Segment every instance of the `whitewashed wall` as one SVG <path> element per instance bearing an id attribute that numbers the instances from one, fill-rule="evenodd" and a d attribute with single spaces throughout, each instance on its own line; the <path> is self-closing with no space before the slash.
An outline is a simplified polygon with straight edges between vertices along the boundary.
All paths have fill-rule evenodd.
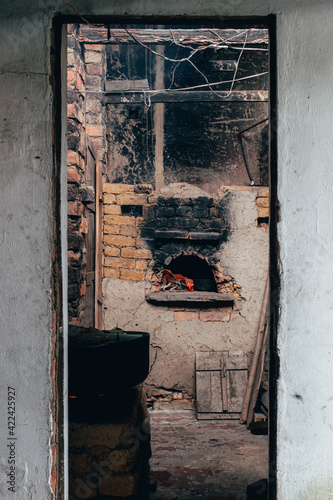
<path id="1" fill-rule="evenodd" d="M 280 500 L 321 499 L 333 498 L 333 396 L 331 388 L 333 376 L 332 297 L 333 270 L 332 259 L 333 233 L 331 188 L 333 180 L 332 157 L 332 140 L 333 6 L 331 0 L 271 0 L 182 0 L 131 0 L 110 2 L 106 0 L 75 0 L 75 6 L 83 14 L 175 15 L 238 16 L 277 14 L 279 183 L 278 190 L 281 212 L 278 234 L 281 251 L 281 317 L 278 340 L 281 368 L 278 389 L 278 495 Z M 1 367 L 0 456 L 0 497 L 5 498 L 46 500 L 52 497 L 49 486 L 50 469 L 49 446 L 51 427 L 49 407 L 51 399 L 50 365 L 51 315 L 50 292 L 51 264 L 51 184 L 52 146 L 51 139 L 50 42 L 49 34 L 53 15 L 57 12 L 72 14 L 70 7 L 62 0 L 39 0 L 35 2 L 13 1 L 2 2 L 0 14 L 0 140 L 1 230 L 0 235 L 1 275 L 0 328 L 1 341 L 0 360 Z M 7 433 L 7 385 L 17 388 L 17 491 L 14 496 L 8 492 L 6 483 Z"/>

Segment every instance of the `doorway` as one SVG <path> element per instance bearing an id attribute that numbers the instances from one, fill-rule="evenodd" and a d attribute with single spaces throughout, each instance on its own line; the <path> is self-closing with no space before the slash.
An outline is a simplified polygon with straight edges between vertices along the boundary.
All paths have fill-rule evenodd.
<path id="1" fill-rule="evenodd" d="M 73 198 L 69 200 L 69 227 L 75 237 L 73 249 L 69 247 L 74 279 L 81 280 L 72 295 L 75 302 L 70 322 L 84 326 L 93 325 L 108 330 L 116 326 L 129 330 L 143 329 L 151 334 L 151 364 L 146 386 L 151 412 L 166 411 L 189 412 L 188 416 L 195 417 L 197 406 L 195 352 L 244 352 L 251 367 L 251 350 L 255 344 L 268 266 L 268 98 L 269 84 L 268 61 L 269 40 L 267 27 L 226 28 L 215 25 L 157 25 L 107 25 L 99 28 L 72 24 L 68 58 L 69 107 L 68 118 L 72 128 L 69 143 L 69 185 Z M 157 305 L 147 299 L 148 294 L 161 293 L 160 273 L 171 263 L 182 261 L 186 257 L 193 261 L 200 259 L 208 269 L 209 281 L 214 285 L 208 293 L 220 294 L 219 302 L 213 305 L 202 293 L 194 304 L 164 300 Z M 104 182 L 103 197 L 89 188 L 89 177 L 82 176 L 89 159 L 96 158 Z M 87 246 L 91 235 L 94 242 L 101 231 L 94 228 L 96 202 L 104 206 L 104 248 L 95 243 L 94 258 Z M 97 283 L 103 284 L 103 320 L 101 316 L 102 294 L 90 293 L 96 285 L 95 268 L 87 268 L 89 262 L 97 262 L 101 269 Z M 243 333 L 242 318 L 248 314 L 253 325 Z M 174 269 L 171 264 L 171 273 L 189 278 L 187 269 Z M 98 304 L 97 321 L 87 304 Z M 247 243 L 255 234 L 257 246 L 248 249 Z M 175 338 L 166 338 L 171 324 Z M 81 138 L 85 132 L 87 146 L 82 147 Z M 214 428 L 218 428 L 219 418 L 212 418 Z M 149 331 L 153 320 L 158 327 Z M 256 302 L 257 312 L 251 307 Z"/>

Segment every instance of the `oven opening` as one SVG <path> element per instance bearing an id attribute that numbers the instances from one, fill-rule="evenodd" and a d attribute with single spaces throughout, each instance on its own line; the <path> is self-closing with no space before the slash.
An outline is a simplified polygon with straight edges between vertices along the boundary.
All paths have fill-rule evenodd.
<path id="1" fill-rule="evenodd" d="M 179 274 L 193 281 L 193 291 L 218 292 L 217 287 L 212 270 L 206 260 L 197 256 L 192 255 L 188 256 L 180 256 L 172 260 L 167 268 L 174 276 Z"/>

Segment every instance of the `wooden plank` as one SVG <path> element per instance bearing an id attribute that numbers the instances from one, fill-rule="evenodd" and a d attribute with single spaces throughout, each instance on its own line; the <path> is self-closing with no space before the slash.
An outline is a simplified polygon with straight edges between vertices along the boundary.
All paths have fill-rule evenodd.
<path id="1" fill-rule="evenodd" d="M 242 411 L 240 419 L 240 423 L 246 423 L 248 415 L 249 410 L 249 406 L 252 394 L 254 382 L 255 380 L 258 362 L 263 342 L 267 313 L 268 308 L 269 304 L 269 274 L 266 280 L 265 288 L 260 316 L 259 320 L 258 331 L 254 353 L 251 366 L 249 375 L 248 384 L 245 394 Z"/>
<path id="2" fill-rule="evenodd" d="M 242 351 L 229 351 L 228 355 L 225 360 L 224 365 L 224 370 L 247 370 L 248 366 L 247 357 L 246 353 Z"/>
<path id="3" fill-rule="evenodd" d="M 241 29 L 211 29 L 205 28 L 195 29 L 173 28 L 171 33 L 171 29 L 135 28 L 129 28 L 129 33 L 123 29 L 110 27 L 110 41 L 107 37 L 107 29 L 101 25 L 98 29 L 81 25 L 78 40 L 83 43 L 119 44 L 124 43 L 139 43 L 129 34 L 132 34 L 139 42 L 147 44 L 170 44 L 175 42 L 185 44 L 208 44 L 226 41 L 230 45 L 238 46 L 243 44 L 245 40 L 245 35 L 247 32 L 247 46 L 255 44 L 256 45 L 269 44 L 268 29 L 257 29 L 253 28 L 249 30 Z"/>
<path id="4" fill-rule="evenodd" d="M 106 93 L 104 99 L 105 104 L 125 104 L 144 103 L 149 95 L 150 103 L 186 102 L 268 102 L 269 98 L 268 91 L 262 90 L 222 91 L 183 91 L 171 90 L 169 91 L 163 91 L 156 93 L 149 92 L 145 94 L 142 92 L 122 92 Z"/>
<path id="5" fill-rule="evenodd" d="M 129 80 L 106 80 L 105 85 L 105 90 L 108 92 L 117 92 L 132 91 L 145 90 L 149 90 L 148 79 L 136 80 Z"/>
<path id="6" fill-rule="evenodd" d="M 247 369 L 236 369 L 234 370 L 226 370 L 226 381 L 228 397 L 228 404 L 227 409 L 229 413 L 236 412 L 241 413 L 244 396 L 246 390 L 247 380 Z"/>
<path id="7" fill-rule="evenodd" d="M 211 412 L 222 412 L 224 411 L 222 399 L 221 371 L 210 371 L 210 404 L 206 411 Z"/>
<path id="8" fill-rule="evenodd" d="M 195 361 L 196 365 L 196 370 L 199 371 L 203 371 L 220 370 L 221 358 L 221 354 L 216 352 L 206 351 L 202 351 L 200 352 L 196 352 L 196 357 Z"/>
<path id="9" fill-rule="evenodd" d="M 257 368 L 253 385 L 253 388 L 249 404 L 249 408 L 247 416 L 247 428 L 252 421 L 254 410 L 258 397 L 262 376 L 264 365 L 264 360 L 266 349 L 266 344 L 268 332 L 268 321 L 266 322 L 262 345 L 258 361 Z"/>
<path id="10" fill-rule="evenodd" d="M 220 360 L 221 368 L 220 374 L 221 378 L 222 398 L 222 406 L 223 412 L 227 412 L 228 410 L 228 395 L 227 384 L 225 374 L 225 358 L 224 360 L 222 356 L 222 359 Z"/>
<path id="11" fill-rule="evenodd" d="M 231 295 L 215 293 L 216 292 L 170 292 L 164 291 L 162 292 L 157 292 L 147 293 L 145 297 L 148 302 L 153 303 L 160 305 L 164 303 L 168 304 L 171 303 L 211 303 L 209 304 L 219 303 L 232 302 L 236 299 Z"/>
<path id="12" fill-rule="evenodd" d="M 226 414 L 230 418 L 234 418 L 229 415 L 240 415 L 247 381 L 247 355 L 242 351 L 202 351 L 196 353 L 196 371 L 197 393 L 197 408 L 198 414 L 205 414 L 206 419 L 211 418 L 207 415 L 217 415 L 213 419 L 222 419 L 221 415 Z"/>
<path id="13" fill-rule="evenodd" d="M 220 371 L 221 356 L 221 352 L 213 352 L 209 351 L 205 352 L 201 352 L 196 352 L 196 370 L 199 371 L 210 371 L 215 370 Z"/>
<path id="14" fill-rule="evenodd" d="M 222 412 L 221 387 L 220 372 L 211 371 L 213 372 L 206 371 L 208 372 L 197 372 L 196 375 L 197 404 L 197 410 L 200 412 Z"/>

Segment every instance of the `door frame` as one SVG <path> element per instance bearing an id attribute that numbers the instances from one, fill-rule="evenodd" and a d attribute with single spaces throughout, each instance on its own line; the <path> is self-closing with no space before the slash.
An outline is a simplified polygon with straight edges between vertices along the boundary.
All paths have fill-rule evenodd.
<path id="1" fill-rule="evenodd" d="M 55 497 L 59 500 L 68 500 L 68 427 L 67 382 L 68 373 L 67 358 L 67 287 L 68 281 L 67 258 L 67 195 L 66 96 L 67 80 L 66 47 L 67 23 L 82 23 L 82 18 L 77 15 L 66 16 L 59 14 L 54 17 L 51 33 L 51 78 L 53 97 L 53 212 L 54 238 L 53 244 L 55 260 L 52 285 L 55 341 L 57 348 L 55 372 L 55 382 L 53 388 L 53 417 L 55 424 L 54 431 L 57 445 L 53 465 L 56 475 Z M 217 16 L 159 16 L 84 16 L 89 22 L 104 24 L 159 24 L 186 25 L 195 24 L 208 25 L 217 24 L 222 27 L 236 28 L 257 27 L 264 27 L 269 30 L 270 46 L 269 68 L 270 74 L 270 148 L 269 152 L 270 162 L 270 225 L 269 229 L 270 253 L 270 401 L 269 438 L 269 500 L 276 500 L 277 408 L 277 381 L 279 374 L 279 358 L 277 352 L 277 332 L 279 320 L 280 277 L 279 268 L 279 250 L 277 238 L 277 226 L 279 214 L 277 191 L 278 182 L 277 129 L 277 57 L 276 16 L 272 14 L 264 17 L 225 17 L 221 19 Z"/>

